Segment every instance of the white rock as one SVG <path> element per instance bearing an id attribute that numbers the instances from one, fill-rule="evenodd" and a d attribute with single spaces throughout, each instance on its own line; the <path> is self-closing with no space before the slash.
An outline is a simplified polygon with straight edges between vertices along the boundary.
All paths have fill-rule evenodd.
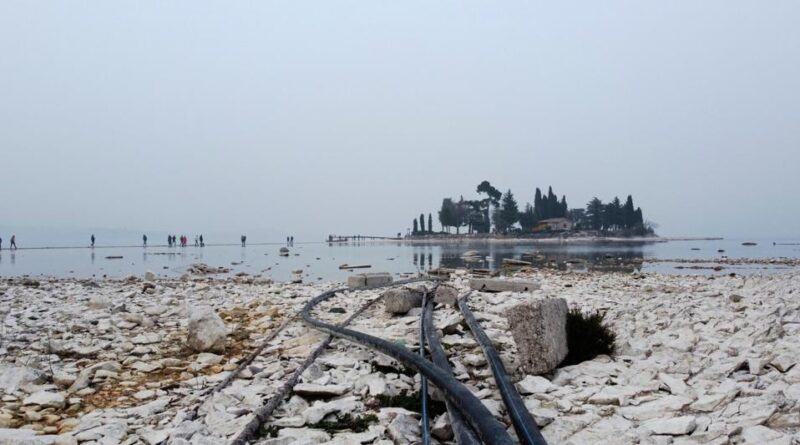
<path id="1" fill-rule="evenodd" d="M 320 444 L 330 441 L 330 435 L 323 431 L 309 428 L 284 428 L 278 431 L 278 437 L 269 439 L 263 442 L 264 445 L 309 445 Z"/>
<path id="2" fill-rule="evenodd" d="M 538 394 L 543 394 L 554 391 L 558 388 L 547 379 L 540 376 L 532 376 L 528 375 L 522 380 L 516 383 L 516 386 L 521 395 Z"/>
<path id="3" fill-rule="evenodd" d="M 111 306 L 111 302 L 107 296 L 101 294 L 97 294 L 91 296 L 88 303 L 88 306 L 93 309 L 106 309 Z"/>
<path id="4" fill-rule="evenodd" d="M 293 392 L 301 396 L 311 397 L 328 398 L 344 394 L 347 391 L 348 387 L 343 385 L 320 385 L 308 383 L 299 383 L 293 388 Z"/>
<path id="5" fill-rule="evenodd" d="M 665 396 L 656 400 L 644 403 L 637 406 L 630 406 L 624 407 L 619 410 L 620 414 L 627 419 L 634 420 L 647 420 L 662 417 L 666 414 L 680 411 L 693 402 L 693 399 L 680 396 Z"/>
<path id="6" fill-rule="evenodd" d="M 44 407 L 62 408 L 65 404 L 65 400 L 64 396 L 58 393 L 43 391 L 38 391 L 23 399 L 23 405 L 38 405 Z"/>
<path id="7" fill-rule="evenodd" d="M 356 409 L 359 404 L 354 397 L 346 397 L 344 398 L 328 402 L 324 402 L 316 401 L 311 407 L 304 411 L 303 416 L 305 419 L 307 424 L 314 424 L 320 422 L 326 415 L 337 412 L 350 412 Z"/>
<path id="8" fill-rule="evenodd" d="M 432 425 L 431 430 L 431 434 L 438 439 L 446 441 L 452 439 L 454 434 L 452 428 L 449 418 L 448 413 L 443 413 L 435 419 Z"/>
<path id="9" fill-rule="evenodd" d="M 223 321 L 215 311 L 209 307 L 205 306 L 191 308 L 189 318 L 187 344 L 192 349 L 199 352 L 223 352 L 225 348 L 225 343 L 227 335 L 227 330 Z"/>
<path id="10" fill-rule="evenodd" d="M 682 417 L 653 419 L 646 422 L 645 421 L 642 427 L 654 434 L 661 435 L 670 435 L 674 436 L 690 434 L 696 427 L 696 420 L 695 416 L 680 416 Z"/>
<path id="11" fill-rule="evenodd" d="M 743 443 L 751 445 L 791 445 L 792 441 L 791 437 L 784 434 L 761 425 L 757 425 L 744 428 L 741 435 L 744 440 Z"/>
<path id="12" fill-rule="evenodd" d="M 131 339 L 131 342 L 138 345 L 142 345 L 153 344 L 161 342 L 162 338 L 158 333 L 150 332 L 152 333 L 147 333 L 141 334 Z"/>

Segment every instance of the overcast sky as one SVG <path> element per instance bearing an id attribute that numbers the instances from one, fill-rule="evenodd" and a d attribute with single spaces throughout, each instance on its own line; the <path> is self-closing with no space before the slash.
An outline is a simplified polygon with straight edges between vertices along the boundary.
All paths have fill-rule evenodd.
<path id="1" fill-rule="evenodd" d="M 573 206 L 584 206 L 593 195 L 605 200 L 630 194 L 664 235 L 797 237 L 800 226 L 800 85 L 800 1 L 546 2 L 376 1 L 142 2 L 45 2 L 3 0 L 0 11 L 0 227 L 100 227 L 185 233 L 257 231 L 277 238 L 289 233 L 316 240 L 330 233 L 394 234 L 408 228 L 414 215 L 437 211 L 443 196 L 474 198 L 476 185 L 485 178 L 502 191 L 510 188 L 521 202 L 532 201 L 535 187 L 551 186 Z"/>

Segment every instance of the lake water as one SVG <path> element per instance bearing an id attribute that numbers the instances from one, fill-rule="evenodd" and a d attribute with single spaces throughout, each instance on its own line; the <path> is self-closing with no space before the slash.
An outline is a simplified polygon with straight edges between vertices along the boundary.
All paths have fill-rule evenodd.
<path id="1" fill-rule="evenodd" d="M 505 258 L 519 259 L 535 251 L 548 262 L 575 262 L 568 267 L 581 270 L 590 265 L 607 261 L 637 264 L 642 270 L 679 274 L 706 274 L 735 272 L 741 274 L 786 272 L 800 269 L 786 266 L 744 265 L 727 265 L 720 271 L 705 269 L 677 269 L 682 264 L 638 262 L 649 259 L 710 259 L 726 255 L 730 258 L 800 258 L 800 240 L 772 240 L 757 240 L 757 246 L 742 246 L 742 240 L 708 240 L 596 245 L 511 243 L 472 242 L 429 244 L 416 244 L 397 241 L 354 243 L 295 243 L 288 258 L 279 256 L 279 248 L 285 244 L 220 245 L 199 247 L 112 247 L 80 248 L 4 250 L 0 251 L 0 277 L 28 276 L 77 277 L 119 277 L 142 274 L 148 270 L 162 276 L 180 276 L 193 262 L 230 268 L 232 274 L 243 272 L 252 275 L 261 275 L 283 281 L 290 278 L 292 270 L 302 269 L 305 280 L 343 281 L 354 271 L 338 269 L 341 264 L 373 266 L 359 271 L 386 271 L 397 274 L 425 271 L 442 266 L 447 267 L 465 266 L 489 269 L 501 268 Z M 467 263 L 460 256 L 469 249 L 479 251 L 479 260 Z"/>

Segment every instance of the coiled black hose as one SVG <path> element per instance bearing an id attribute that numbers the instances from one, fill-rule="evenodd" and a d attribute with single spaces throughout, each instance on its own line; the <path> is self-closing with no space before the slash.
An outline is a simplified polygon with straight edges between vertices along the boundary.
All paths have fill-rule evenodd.
<path id="1" fill-rule="evenodd" d="M 353 330 L 338 327 L 313 318 L 310 313 L 313 308 L 321 302 L 333 297 L 335 293 L 330 291 L 317 296 L 306 304 L 302 311 L 302 317 L 310 325 L 326 333 L 372 348 L 397 360 L 423 374 L 441 390 L 444 395 L 455 407 L 459 409 L 484 443 L 491 445 L 513 445 L 514 442 L 506 431 L 504 427 L 472 393 L 469 389 L 459 382 L 449 373 L 439 368 L 429 361 L 422 359 L 416 354 L 391 342 Z M 406 284 L 400 281 L 396 284 Z"/>
<path id="2" fill-rule="evenodd" d="M 433 324 L 433 312 L 434 302 L 429 299 L 424 306 L 423 319 L 424 327 L 432 360 L 441 369 L 451 374 L 453 374 L 445 352 L 441 344 L 440 337 Z M 448 401 L 446 401 L 447 409 L 449 418 L 456 442 L 460 445 L 478 445 L 481 443 L 474 432 L 457 409 Z"/>
<path id="3" fill-rule="evenodd" d="M 470 294 L 458 299 L 458 305 L 471 331 L 482 348 L 490 366 L 511 420 L 520 442 L 526 445 L 547 445 L 547 444 L 531 415 L 528 411 L 521 397 L 511 382 L 496 350 L 468 307 L 466 301 Z"/>

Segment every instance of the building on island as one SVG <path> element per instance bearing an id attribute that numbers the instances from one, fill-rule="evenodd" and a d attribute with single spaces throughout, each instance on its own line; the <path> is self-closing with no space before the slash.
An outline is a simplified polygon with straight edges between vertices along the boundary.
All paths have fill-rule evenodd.
<path id="1" fill-rule="evenodd" d="M 542 220 L 534 227 L 533 232 L 543 232 L 547 231 L 556 232 L 569 231 L 573 229 L 573 222 L 567 218 L 560 217 L 558 218 L 551 218 Z"/>

